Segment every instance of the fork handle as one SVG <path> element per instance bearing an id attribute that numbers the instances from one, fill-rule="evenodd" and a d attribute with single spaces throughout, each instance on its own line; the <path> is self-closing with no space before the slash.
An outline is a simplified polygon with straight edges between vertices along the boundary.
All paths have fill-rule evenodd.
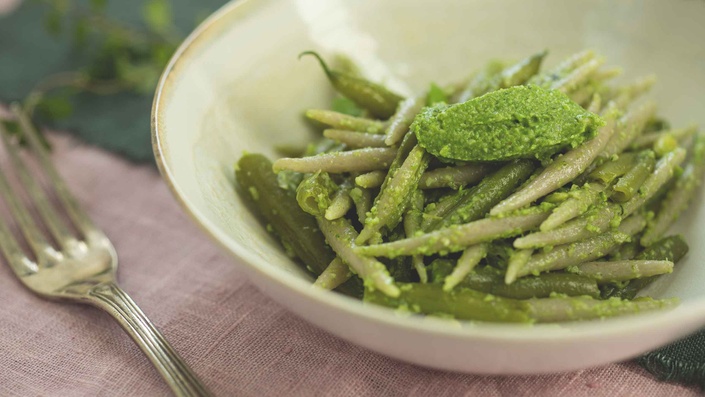
<path id="1" fill-rule="evenodd" d="M 187 365 L 132 299 L 116 283 L 104 283 L 91 288 L 89 303 L 110 313 L 119 323 L 147 356 L 170 387 L 176 396 L 183 397 L 190 396 L 210 396 L 211 394 Z"/>

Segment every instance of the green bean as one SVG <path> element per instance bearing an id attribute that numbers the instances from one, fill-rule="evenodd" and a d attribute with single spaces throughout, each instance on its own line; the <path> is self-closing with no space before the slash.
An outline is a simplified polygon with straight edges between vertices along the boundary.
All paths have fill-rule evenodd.
<path id="1" fill-rule="evenodd" d="M 676 169 L 685 157 L 685 151 L 679 148 L 665 156 L 657 162 L 654 171 L 645 181 L 640 188 L 639 193 L 623 204 L 616 204 L 610 203 L 595 207 L 580 217 L 568 222 L 559 228 L 548 231 L 538 232 L 516 239 L 513 245 L 517 248 L 534 248 L 571 243 L 604 232 L 612 225 L 627 217 L 642 207 L 659 192 L 662 187 L 671 179 Z"/>
<path id="2" fill-rule="evenodd" d="M 584 107 L 585 108 L 589 108 L 593 103 L 592 98 L 597 95 L 596 91 L 596 87 L 588 82 L 580 87 L 574 90 L 568 94 L 569 98 L 574 102 Z M 598 106 L 596 110 L 588 110 L 594 113 L 599 113 L 600 108 Z M 601 105 L 601 101 L 600 103 L 595 103 L 595 105 Z M 586 104 L 590 99 L 590 103 Z"/>
<path id="3" fill-rule="evenodd" d="M 443 288 L 444 291 L 450 291 L 464 279 L 467 275 L 471 273 L 476 266 L 480 263 L 480 261 L 486 257 L 488 252 L 488 243 L 482 243 L 465 249 L 463 253 L 457 262 L 453 272 L 444 279 Z"/>
<path id="4" fill-rule="evenodd" d="M 396 154 L 396 149 L 388 148 L 367 148 L 342 152 L 326 153 L 308 157 L 298 158 L 282 158 L 275 161 L 273 165 L 274 171 L 287 170 L 306 173 L 321 171 L 333 173 L 356 172 L 364 172 L 389 168 Z"/>
<path id="5" fill-rule="evenodd" d="M 537 74 L 541 66 L 543 60 L 549 52 L 545 50 L 544 51 L 530 56 L 502 70 L 500 74 L 500 81 L 499 88 L 507 88 L 523 84 L 529 80 L 532 77 Z"/>
<path id="6" fill-rule="evenodd" d="M 393 115 L 399 103 L 403 98 L 380 85 L 357 76 L 351 75 L 330 69 L 320 55 L 312 51 L 308 51 L 300 53 L 299 58 L 306 55 L 311 55 L 316 58 L 324 71 L 328 79 L 337 91 L 374 115 L 382 119 L 386 119 Z"/>
<path id="7" fill-rule="evenodd" d="M 618 89 L 614 100 L 618 107 L 622 109 L 626 108 L 627 106 L 637 98 L 650 90 L 656 81 L 656 77 L 652 75 L 643 77 L 635 82 Z"/>
<path id="8" fill-rule="evenodd" d="M 630 146 L 633 141 L 642 133 L 649 119 L 653 117 L 656 111 L 656 106 L 654 102 L 648 102 L 629 112 L 620 119 L 615 129 L 615 132 L 603 150 L 601 156 L 605 158 L 609 158 L 621 152 L 625 149 Z"/>
<path id="9" fill-rule="evenodd" d="M 324 289 L 333 290 L 345 282 L 352 277 L 352 273 L 350 269 L 340 258 L 336 256 L 314 282 L 313 285 Z"/>
<path id="10" fill-rule="evenodd" d="M 490 214 L 494 215 L 521 208 L 554 191 L 572 180 L 583 172 L 602 151 L 614 132 L 617 113 L 613 111 L 606 116 L 607 123 L 601 127 L 595 137 L 579 146 L 558 157 L 536 177 L 518 191 L 502 201 L 490 210 Z"/>
<path id="11" fill-rule="evenodd" d="M 591 98 L 592 98 L 587 108 L 588 111 L 592 113 L 599 114 L 602 107 L 602 100 L 601 96 L 597 93 L 593 93 Z"/>
<path id="12" fill-rule="evenodd" d="M 415 116 L 418 114 L 425 104 L 425 96 L 421 97 L 409 98 L 399 103 L 398 109 L 389 122 L 389 126 L 385 132 L 384 143 L 389 146 L 392 146 L 399 142 L 409 130 L 409 127 L 413 121 Z"/>
<path id="13" fill-rule="evenodd" d="M 383 186 L 372 207 L 361 232 L 356 240 L 356 244 L 362 244 L 371 239 L 384 227 L 391 230 L 401 221 L 402 215 L 406 209 L 412 192 L 416 190 L 421 176 L 427 167 L 430 156 L 421 146 L 417 145 L 412 150 L 399 168 L 389 173 L 387 185 Z"/>
<path id="14" fill-rule="evenodd" d="M 265 156 L 258 154 L 244 154 L 238 162 L 235 171 L 237 181 L 260 215 L 269 226 L 271 231 L 278 236 L 288 253 L 299 258 L 310 272 L 318 276 L 336 256 L 326 244 L 323 236 L 316 223 L 315 218 L 303 211 L 294 197 L 278 186 L 276 174 L 272 173 L 272 164 Z"/>
<path id="15" fill-rule="evenodd" d="M 695 195 L 698 187 L 702 182 L 705 171 L 705 135 L 699 134 L 695 138 L 693 153 L 684 170 L 676 179 L 674 187 L 669 190 L 664 200 L 662 201 L 654 219 L 648 224 L 645 232 L 641 239 L 641 244 L 645 246 L 649 246 L 662 236 L 686 208 Z"/>
<path id="16" fill-rule="evenodd" d="M 404 217 L 403 224 L 406 237 L 412 237 L 421 230 L 421 223 L 423 214 L 424 196 L 422 190 L 415 190 L 411 199 L 409 207 Z M 423 255 L 414 255 L 411 259 L 413 266 L 416 270 L 422 283 L 426 283 L 428 279 L 426 268 L 423 259 Z"/>
<path id="17" fill-rule="evenodd" d="M 434 211 L 427 214 L 428 221 L 423 226 L 425 230 L 432 230 L 457 224 L 470 222 L 484 217 L 488 211 L 528 178 L 537 166 L 531 160 L 513 160 L 493 173 L 487 176 L 475 187 L 458 193 L 453 206 L 438 206 Z"/>
<path id="18" fill-rule="evenodd" d="M 664 136 L 670 136 L 678 141 L 682 141 L 694 135 L 697 131 L 697 125 L 692 125 L 685 128 L 673 129 L 666 130 L 643 134 L 635 139 L 631 146 L 634 149 L 640 149 L 652 147 L 658 140 Z"/>
<path id="19" fill-rule="evenodd" d="M 517 272 L 517 276 L 520 277 L 530 274 L 536 274 L 546 271 L 563 269 L 586 261 L 590 261 L 604 256 L 639 232 L 644 228 L 646 221 L 642 215 L 633 215 L 622 222 L 616 230 L 609 231 L 597 236 L 574 243 L 558 246 L 547 252 L 543 252 L 533 255 L 525 266 Z"/>
<path id="20" fill-rule="evenodd" d="M 656 242 L 647 248 L 641 253 L 635 257 L 635 259 L 644 260 L 667 260 L 676 263 L 682 259 L 687 253 L 689 248 L 683 237 L 679 235 L 675 235 L 664 238 Z M 654 276 L 630 281 L 626 286 L 613 292 L 613 296 L 617 296 L 626 299 L 633 299 L 638 292 L 656 280 L 660 276 Z"/>
<path id="21" fill-rule="evenodd" d="M 595 53 L 591 50 L 587 50 L 575 54 L 567 58 L 551 70 L 534 76 L 529 80 L 529 84 L 540 85 L 540 86 L 549 87 L 556 82 L 566 77 L 566 76 L 577 68 L 593 59 L 595 57 Z"/>
<path id="22" fill-rule="evenodd" d="M 680 146 L 678 142 L 673 136 L 668 135 L 663 135 L 655 142 L 653 146 L 653 150 L 657 158 L 658 157 L 662 157 L 668 153 L 673 151 Z"/>
<path id="23" fill-rule="evenodd" d="M 453 226 L 411 238 L 387 243 L 364 246 L 358 246 L 355 251 L 362 255 L 390 257 L 419 254 L 428 255 L 437 253 L 454 252 L 463 250 L 469 246 L 502 238 L 514 236 L 536 227 L 548 216 L 549 210 L 539 208 L 534 211 L 526 211 L 517 215 L 510 215 L 500 218 L 487 218 L 461 225 Z"/>
<path id="24" fill-rule="evenodd" d="M 528 308 L 528 314 L 538 323 L 597 319 L 664 309 L 669 309 L 678 305 L 678 299 L 674 298 L 655 300 L 651 298 L 639 298 L 632 300 L 622 300 L 618 298 L 610 298 L 606 300 L 601 300 L 584 297 L 559 297 L 555 298 L 535 299 L 524 301 Z"/>
<path id="25" fill-rule="evenodd" d="M 545 273 L 538 276 L 529 276 L 518 280 L 509 285 L 505 284 L 503 275 L 491 267 L 484 267 L 469 274 L 458 286 L 502 297 L 516 299 L 545 298 L 557 294 L 569 296 L 589 296 L 597 298 L 601 294 L 594 279 L 573 274 L 563 273 Z"/>
<path id="26" fill-rule="evenodd" d="M 576 68 L 563 78 L 553 83 L 550 87 L 552 89 L 558 90 L 564 93 L 568 93 L 574 90 L 579 86 L 587 81 L 590 76 L 604 63 L 604 59 L 592 59 L 584 64 Z"/>
<path id="27" fill-rule="evenodd" d="M 465 165 L 442 167 L 427 171 L 422 175 L 419 184 L 419 188 L 424 189 L 431 189 L 448 187 L 452 189 L 457 189 L 477 182 L 483 179 L 489 173 L 496 168 L 492 165 L 483 163 L 471 163 Z"/>
<path id="28" fill-rule="evenodd" d="M 451 316 L 460 320 L 472 320 L 496 322 L 532 322 L 521 301 L 501 298 L 464 288 L 458 288 L 448 292 L 444 291 L 440 284 L 430 283 L 426 284 L 411 283 L 400 285 L 400 294 L 398 298 L 390 298 L 378 292 L 365 292 L 364 302 L 395 308 L 405 312 Z"/>
<path id="29" fill-rule="evenodd" d="M 399 290 L 389 273 L 384 265 L 372 258 L 358 255 L 353 249 L 354 241 L 357 237 L 357 233 L 348 220 L 344 218 L 331 221 L 321 218 L 317 218 L 318 224 L 328 243 L 338 256 L 357 274 L 364 280 L 367 289 L 377 289 L 386 295 L 394 297 L 399 296 Z"/>
<path id="30" fill-rule="evenodd" d="M 434 259 L 428 267 L 428 270 L 430 270 L 430 283 L 438 283 L 442 284 L 447 276 L 449 276 L 453 271 L 455 267 L 455 261 L 448 259 L 442 258 Z"/>
<path id="31" fill-rule="evenodd" d="M 633 168 L 636 163 L 636 153 L 621 153 L 616 159 L 606 162 L 605 162 L 593 170 L 589 175 L 590 180 L 598 181 L 606 185 L 611 184 L 616 179 L 627 173 L 631 169 Z"/>
<path id="32" fill-rule="evenodd" d="M 344 144 L 349 148 L 383 147 L 386 147 L 383 135 L 373 134 L 361 132 L 335 129 L 327 129 L 323 131 L 323 136 Z"/>
<path id="33" fill-rule="evenodd" d="M 368 189 L 380 187 L 383 183 L 386 177 L 387 172 L 382 170 L 376 170 L 361 174 L 355 177 L 355 184 L 361 187 Z"/>
<path id="34" fill-rule="evenodd" d="M 305 116 L 310 119 L 329 126 L 335 129 L 355 131 L 373 134 L 380 134 L 384 132 L 386 128 L 386 123 L 382 121 L 352 116 L 330 110 L 314 109 L 310 109 L 305 112 Z"/>
<path id="35" fill-rule="evenodd" d="M 350 196 L 354 203 L 359 222 L 362 224 L 364 224 L 366 217 L 367 212 L 371 209 L 373 197 L 371 192 L 367 189 L 356 187 L 350 191 Z"/>
<path id="36" fill-rule="evenodd" d="M 637 239 L 634 239 L 631 241 L 623 244 L 614 252 L 609 255 L 610 260 L 628 260 L 632 259 L 638 255 L 640 251 L 641 247 Z"/>
<path id="37" fill-rule="evenodd" d="M 507 269 L 505 274 L 504 283 L 507 285 L 511 284 L 515 281 L 520 270 L 526 266 L 533 253 L 533 250 L 514 250 L 509 258 Z"/>
<path id="38" fill-rule="evenodd" d="M 565 270 L 569 272 L 589 277 L 595 279 L 599 284 L 619 282 L 664 274 L 672 272 L 674 263 L 670 261 L 638 260 L 624 260 L 620 261 L 588 262 L 569 267 Z"/>
<path id="39" fill-rule="evenodd" d="M 344 181 L 339 187 L 339 188 L 332 198 L 330 204 L 325 211 L 325 218 L 329 220 L 337 219 L 343 217 L 349 211 L 352 206 L 352 200 L 350 196 L 350 192 L 352 188 L 352 184 L 348 181 Z"/>
<path id="40" fill-rule="evenodd" d="M 542 223 L 540 227 L 540 231 L 550 231 L 581 215 L 594 205 L 601 199 L 601 195 L 606 186 L 598 182 L 587 183 L 581 187 L 571 191 L 568 198 L 557 206 L 547 220 Z"/>
<path id="41" fill-rule="evenodd" d="M 323 216 L 330 205 L 334 194 L 338 190 L 338 186 L 333 182 L 328 174 L 324 172 L 317 172 L 303 179 L 296 190 L 296 199 L 302 209 L 306 212 L 314 216 Z"/>
<path id="42" fill-rule="evenodd" d="M 637 157 L 636 163 L 634 167 L 618 180 L 616 184 L 612 188 L 611 199 L 617 202 L 625 202 L 631 199 L 637 192 L 647 178 L 653 171 L 655 164 L 655 155 L 653 151 L 649 150 L 640 153 Z"/>
<path id="43" fill-rule="evenodd" d="M 613 67 L 595 71 L 592 76 L 592 79 L 597 82 L 603 82 L 620 76 L 623 72 L 622 68 L 618 67 Z"/>
<path id="44" fill-rule="evenodd" d="M 483 70 L 478 75 L 474 77 L 465 89 L 460 92 L 457 96 L 452 99 L 453 102 L 462 103 L 468 100 L 482 95 L 488 92 L 493 91 L 498 88 L 499 78 L 504 68 L 504 64 L 500 62 L 494 61 L 487 64 Z"/>

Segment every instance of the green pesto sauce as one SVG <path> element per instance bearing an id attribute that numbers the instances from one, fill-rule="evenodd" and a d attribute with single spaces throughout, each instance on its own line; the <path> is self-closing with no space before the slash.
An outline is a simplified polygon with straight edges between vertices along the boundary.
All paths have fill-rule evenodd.
<path id="1" fill-rule="evenodd" d="M 528 84 L 495 91 L 463 103 L 451 105 L 441 104 L 425 108 L 416 117 L 411 127 L 422 147 L 435 156 L 448 159 L 470 161 L 492 161 L 534 157 L 544 160 L 568 146 L 575 147 L 595 135 L 598 127 L 605 124 L 599 116 L 585 110 L 562 93 Z"/>

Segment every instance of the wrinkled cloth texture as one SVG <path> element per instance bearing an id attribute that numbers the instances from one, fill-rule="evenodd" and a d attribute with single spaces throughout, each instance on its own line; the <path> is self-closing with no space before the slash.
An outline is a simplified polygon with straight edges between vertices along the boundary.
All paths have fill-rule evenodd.
<path id="1" fill-rule="evenodd" d="M 114 242 L 120 257 L 119 281 L 216 396 L 676 396 L 697 396 L 700 389 L 659 381 L 633 362 L 568 373 L 542 376 L 484 376 L 457 374 L 423 368 L 391 359 L 346 342 L 303 321 L 259 292 L 238 270 L 234 260 L 219 250 L 183 213 L 152 166 L 134 164 L 68 136 L 51 134 L 55 163 L 94 220 Z M 4 264 L 0 266 L 0 396 L 167 396 L 170 392 L 140 350 L 108 315 L 90 307 L 46 301 L 28 292 Z M 0 166 L 6 165 L 7 157 L 0 151 Z"/>

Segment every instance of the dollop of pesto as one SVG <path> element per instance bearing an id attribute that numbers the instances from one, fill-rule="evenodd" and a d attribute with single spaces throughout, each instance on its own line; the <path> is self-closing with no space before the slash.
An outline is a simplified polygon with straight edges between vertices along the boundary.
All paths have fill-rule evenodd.
<path id="1" fill-rule="evenodd" d="M 463 103 L 451 105 L 441 104 L 425 108 L 417 115 L 411 127 L 422 147 L 435 156 L 451 160 L 474 161 L 492 161 L 534 157 L 544 160 L 568 146 L 575 147 L 594 136 L 604 122 L 599 116 L 585 110 L 561 92 L 531 85 L 507 88 L 491 92 Z"/>

